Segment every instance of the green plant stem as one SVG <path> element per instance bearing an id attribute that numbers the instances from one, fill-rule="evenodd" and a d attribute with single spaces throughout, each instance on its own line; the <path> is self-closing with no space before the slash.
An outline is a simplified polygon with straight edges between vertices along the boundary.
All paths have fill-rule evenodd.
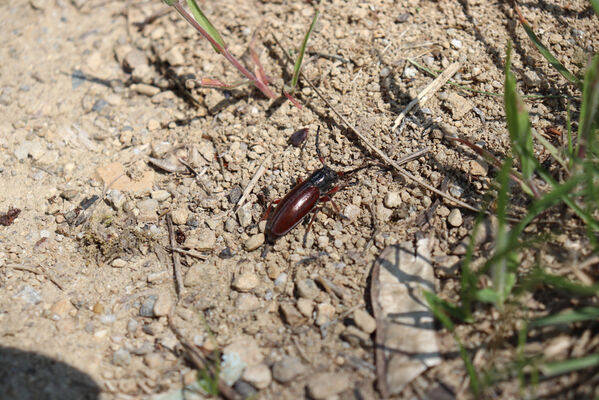
<path id="1" fill-rule="evenodd" d="M 173 3 L 173 6 L 181 16 L 205 37 L 219 52 L 258 88 L 263 94 L 272 99 L 277 97 L 266 85 L 261 82 L 248 70 L 225 48 L 218 43 L 218 41 L 214 40 L 208 32 L 201 27 L 193 17 L 193 16 L 189 14 L 181 4 L 179 1 Z"/>

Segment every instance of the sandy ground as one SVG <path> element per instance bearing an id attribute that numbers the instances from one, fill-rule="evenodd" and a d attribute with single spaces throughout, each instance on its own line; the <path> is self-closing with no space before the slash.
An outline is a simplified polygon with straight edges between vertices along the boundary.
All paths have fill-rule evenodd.
<path id="1" fill-rule="evenodd" d="M 326 204 L 303 243 L 305 223 L 278 241 L 265 258 L 261 257 L 264 223 L 259 223 L 269 201 L 282 197 L 296 181 L 321 166 L 314 147 L 316 127 L 321 126 L 321 153 L 334 170 L 349 170 L 377 159 L 349 132 L 307 85 L 296 96 L 305 106 L 301 111 L 283 98 L 273 101 L 247 86 L 226 92 L 197 87 L 188 79 L 208 77 L 230 82 L 240 79 L 236 72 L 174 12 L 143 25 L 147 17 L 166 8 L 161 2 L 51 1 L 30 0 L 0 3 L 0 60 L 0 211 L 21 210 L 12 223 L 0 227 L 0 394 L 7 399 L 44 398 L 151 398 L 155 395 L 177 396 L 176 389 L 195 380 L 195 372 L 178 352 L 179 342 L 167 323 L 167 314 L 176 303 L 173 322 L 189 341 L 205 349 L 240 355 L 247 368 L 235 386 L 241 393 L 267 399 L 298 398 L 376 398 L 369 272 L 385 247 L 428 237 L 437 291 L 455 300 L 458 286 L 456 246 L 469 234 L 475 215 L 377 166 L 356 173 L 354 183 L 334 196 L 344 218 Z M 479 1 L 350 1 L 306 2 L 226 0 L 200 3 L 233 52 L 250 66 L 248 46 L 255 32 L 260 59 L 278 94 L 292 71 L 272 37 L 274 33 L 287 49 L 298 46 L 317 7 L 322 14 L 311 40 L 303 71 L 335 107 L 393 160 L 426 147 L 429 152 L 406 165 L 406 169 L 424 181 L 471 204 L 479 204 L 497 172 L 469 150 L 443 138 L 457 133 L 501 157 L 510 151 L 501 97 L 464 92 L 448 84 L 407 117 L 398 130 L 390 130 L 398 114 L 433 78 L 411 65 L 408 58 L 437 71 L 459 62 L 455 82 L 480 91 L 502 93 L 506 40 L 514 41 L 514 71 L 525 94 L 571 93 L 567 84 L 531 46 L 508 3 Z M 522 11 L 542 39 L 568 68 L 578 73 L 587 56 L 599 47 L 598 24 L 585 1 L 522 3 Z M 450 334 L 440 329 L 436 334 L 443 362 L 421 374 L 396 395 L 400 398 L 447 398 L 468 396 L 467 376 Z M 565 122 L 564 99 L 527 100 L 535 129 L 541 132 Z M 177 303 L 166 214 L 172 215 L 179 245 L 204 256 L 180 255 L 183 290 Z M 231 211 L 261 164 L 266 170 L 239 211 Z M 287 145 L 288 136 L 303 126 L 310 129 L 304 150 Z M 472 349 L 486 345 L 485 337 L 470 336 Z M 196 176 L 177 160 L 174 153 L 192 167 Z M 497 394 L 510 397 L 510 387 Z"/>

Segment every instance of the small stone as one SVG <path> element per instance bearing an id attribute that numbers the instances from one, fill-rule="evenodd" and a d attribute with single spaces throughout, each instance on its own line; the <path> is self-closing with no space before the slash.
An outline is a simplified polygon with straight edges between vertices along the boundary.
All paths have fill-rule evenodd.
<path id="1" fill-rule="evenodd" d="M 309 395 L 316 400 L 325 399 L 332 397 L 344 391 L 350 387 L 350 381 L 347 375 L 339 373 L 322 373 L 313 376 L 308 380 L 307 389 Z"/>
<path id="2" fill-rule="evenodd" d="M 238 209 L 237 214 L 238 220 L 241 226 L 241 227 L 245 228 L 249 226 L 250 225 L 252 221 L 251 204 L 247 204 L 242 207 Z"/>
<path id="3" fill-rule="evenodd" d="M 285 322 L 292 327 L 297 327 L 303 324 L 305 319 L 291 303 L 285 303 L 280 305 L 280 311 L 282 315 Z"/>
<path id="4" fill-rule="evenodd" d="M 257 394 L 256 390 L 252 385 L 247 382 L 243 380 L 237 380 L 233 386 L 233 387 L 237 393 L 242 396 L 243 399 L 251 399 L 256 398 Z"/>
<path id="5" fill-rule="evenodd" d="M 140 179 L 136 180 L 133 180 L 127 176 L 123 165 L 118 162 L 114 162 L 107 165 L 97 168 L 95 172 L 97 178 L 106 186 L 111 185 L 112 190 L 117 190 L 131 192 L 146 192 L 152 189 L 155 174 L 153 170 L 145 171 Z M 73 168 L 77 167 L 73 163 Z"/>
<path id="6" fill-rule="evenodd" d="M 160 93 L 161 89 L 155 86 L 150 85 L 142 83 L 131 84 L 130 89 L 138 93 L 150 97 L 151 97 L 159 93 Z M 153 121 L 155 120 L 150 120 Z"/>
<path id="7" fill-rule="evenodd" d="M 331 321 L 335 314 L 335 307 L 328 303 L 322 303 L 317 306 L 317 314 L 315 323 L 319 326 L 321 326 Z"/>
<path id="8" fill-rule="evenodd" d="M 312 279 L 303 279 L 296 283 L 297 294 L 301 297 L 307 299 L 312 300 L 316 298 L 320 294 L 320 290 Z"/>
<path id="9" fill-rule="evenodd" d="M 454 120 L 459 120 L 463 118 L 465 114 L 469 112 L 474 107 L 473 103 L 469 100 L 453 92 L 449 94 L 447 99 L 444 104 L 451 112 Z"/>
<path id="10" fill-rule="evenodd" d="M 342 339 L 346 341 L 354 347 L 363 346 L 367 347 L 372 344 L 371 342 L 370 335 L 365 332 L 354 326 L 348 326 L 341 334 Z"/>
<path id="11" fill-rule="evenodd" d="M 450 211 L 447 207 L 443 206 L 439 206 L 437 210 L 437 214 L 442 217 L 446 217 L 449 215 Z"/>
<path id="12" fill-rule="evenodd" d="M 462 48 L 462 44 L 461 40 L 457 39 L 452 39 L 450 42 L 451 46 L 455 49 L 459 49 L 458 50 Z"/>
<path id="13" fill-rule="evenodd" d="M 169 275 L 170 274 L 166 271 L 164 270 L 162 271 L 148 274 L 146 279 L 148 283 L 157 283 L 165 280 L 168 279 Z"/>
<path id="14" fill-rule="evenodd" d="M 189 216 L 189 212 L 187 208 L 188 207 L 179 207 L 174 210 L 173 210 L 171 214 L 173 223 L 177 225 L 185 225 L 187 222 Z"/>
<path id="15" fill-rule="evenodd" d="M 257 310 L 260 306 L 260 302 L 258 298 L 254 295 L 250 293 L 241 293 L 237 298 L 235 302 L 235 306 L 237 310 L 241 311 L 245 311 L 249 312 Z"/>
<path id="16" fill-rule="evenodd" d="M 32 287 L 26 284 L 18 293 L 13 296 L 13 298 L 20 298 L 29 303 L 34 305 L 40 303 L 42 300 L 40 292 L 36 290 Z"/>
<path id="17" fill-rule="evenodd" d="M 209 228 L 204 228 L 196 231 L 193 231 L 189 236 L 188 234 L 188 239 L 185 245 L 190 248 L 200 251 L 207 251 L 213 249 L 216 243 L 216 236 L 214 232 Z"/>
<path id="18" fill-rule="evenodd" d="M 158 296 L 154 295 L 150 295 L 145 299 L 140 308 L 140 313 L 139 311 L 140 316 L 145 317 L 153 317 L 154 315 L 153 308 L 154 310 L 154 304 L 156 303 Z"/>
<path id="19" fill-rule="evenodd" d="M 231 204 L 235 204 L 238 202 L 242 195 L 242 189 L 239 185 L 235 185 L 231 190 L 229 193 L 228 197 Z"/>
<path id="20" fill-rule="evenodd" d="M 151 192 L 151 197 L 159 202 L 161 202 L 167 200 L 171 195 L 168 191 L 164 190 L 157 190 Z"/>
<path id="21" fill-rule="evenodd" d="M 112 267 L 117 268 L 122 268 L 126 266 L 127 264 L 127 262 L 119 258 L 113 260 L 111 264 Z"/>
<path id="22" fill-rule="evenodd" d="M 144 52 L 137 49 L 135 49 L 128 52 L 125 56 L 123 62 L 123 67 L 127 70 L 131 71 L 143 65 L 148 66 L 148 60 Z"/>
<path id="23" fill-rule="evenodd" d="M 282 273 L 275 279 L 274 284 L 274 286 L 277 287 L 284 285 L 286 283 L 288 276 L 288 274 L 286 273 Z"/>
<path id="24" fill-rule="evenodd" d="M 258 364 L 262 362 L 264 358 L 264 355 L 262 350 L 255 339 L 247 336 L 243 336 L 233 341 L 223 349 L 223 354 L 230 354 L 237 353 L 246 366 L 250 366 Z"/>
<path id="25" fill-rule="evenodd" d="M 184 285 L 188 287 L 193 286 L 199 285 L 203 282 L 205 277 L 207 273 L 205 269 L 209 268 L 206 263 L 202 262 L 196 262 L 187 272 L 184 281 Z"/>
<path id="26" fill-rule="evenodd" d="M 50 309 L 51 312 L 61 317 L 63 317 L 68 314 L 75 309 L 74 307 L 68 299 L 61 299 L 53 304 Z"/>
<path id="27" fill-rule="evenodd" d="M 523 76 L 525 84 L 529 87 L 536 87 L 540 86 L 542 81 L 538 74 L 535 71 L 531 70 L 526 71 Z"/>
<path id="28" fill-rule="evenodd" d="M 112 360 L 113 364 L 119 366 L 124 366 L 122 367 L 129 365 L 131 361 L 131 355 L 126 349 L 122 348 L 113 353 L 113 357 Z"/>
<path id="29" fill-rule="evenodd" d="M 198 152 L 209 162 L 213 162 L 214 160 L 215 154 L 215 150 L 213 144 L 209 141 L 206 140 L 201 142 L 198 146 Z M 213 90 L 208 92 L 210 93 L 215 93 L 218 91 Z"/>
<path id="30" fill-rule="evenodd" d="M 405 78 L 410 79 L 414 78 L 417 74 L 417 69 L 413 67 L 409 66 L 407 66 L 404 70 L 403 75 Z"/>
<path id="31" fill-rule="evenodd" d="M 248 272 L 237 275 L 233 281 L 232 287 L 236 290 L 242 292 L 248 292 L 257 287 L 260 282 L 259 277 L 255 273 L 251 272 Z"/>
<path id="32" fill-rule="evenodd" d="M 485 162 L 481 160 L 469 160 L 468 165 L 468 171 L 471 175 L 476 176 L 486 176 L 488 172 L 488 164 Z"/>
<path id="33" fill-rule="evenodd" d="M 401 197 L 399 192 L 394 191 L 386 194 L 384 199 L 384 203 L 385 207 L 390 208 L 395 208 L 399 207 L 402 203 Z"/>
<path id="34" fill-rule="evenodd" d="M 259 233 L 250 237 L 245 243 L 245 247 L 247 251 L 251 251 L 255 250 L 261 246 L 265 241 L 265 236 L 263 233 Z"/>
<path id="35" fill-rule="evenodd" d="M 178 47 L 173 47 L 164 56 L 167 62 L 172 66 L 179 66 L 184 65 L 185 61 L 185 59 L 181 53 L 181 52 Z"/>
<path id="36" fill-rule="evenodd" d="M 242 376 L 243 379 L 254 386 L 257 389 L 263 389 L 269 386 L 272 381 L 272 377 L 271 372 L 267 365 L 262 363 L 260 364 L 252 365 L 247 367 L 244 372 Z"/>
<path id="37" fill-rule="evenodd" d="M 127 329 L 128 333 L 132 334 L 136 333 L 139 327 L 139 322 L 136 320 L 132 318 L 128 321 L 127 325 Z"/>
<path id="38" fill-rule="evenodd" d="M 158 353 L 149 353 L 144 356 L 144 362 L 150 369 L 155 370 L 159 370 L 162 366 L 164 364 L 164 360 L 160 354 Z"/>
<path id="39" fill-rule="evenodd" d="M 173 305 L 173 299 L 170 293 L 166 292 L 161 292 L 158 297 L 153 307 L 153 316 L 159 317 L 168 315 Z"/>
<path id="40" fill-rule="evenodd" d="M 305 373 L 307 369 L 305 365 L 297 358 L 288 356 L 285 356 L 279 361 L 273 364 L 272 371 L 273 378 L 278 382 L 283 383 L 288 383 L 292 381 L 297 377 Z"/>
<path id="41" fill-rule="evenodd" d="M 370 314 L 365 311 L 361 309 L 356 309 L 353 314 L 353 318 L 356 326 L 366 333 L 371 334 L 376 330 L 376 322 L 374 318 Z"/>
<path id="42" fill-rule="evenodd" d="M 452 209 L 447 219 L 447 220 L 450 225 L 454 227 L 458 227 L 462 225 L 463 221 L 461 213 L 459 209 Z"/>
<path id="43" fill-rule="evenodd" d="M 136 206 L 138 207 L 139 213 L 137 217 L 137 221 L 142 223 L 146 223 L 157 222 L 158 218 L 157 216 L 158 206 L 158 201 L 154 199 L 148 199 L 137 202 Z"/>
<path id="44" fill-rule="evenodd" d="M 343 214 L 347 217 L 349 221 L 355 221 L 359 215 L 360 213 L 360 208 L 357 206 L 353 204 L 348 204 L 345 208 Z"/>
<path id="45" fill-rule="evenodd" d="M 160 128 L 160 124 L 157 120 L 153 119 L 150 119 L 147 124 L 148 130 L 153 131 L 157 130 Z"/>
<path id="46" fill-rule="evenodd" d="M 106 199 L 110 206 L 116 211 L 120 210 L 126 200 L 125 196 L 123 195 L 121 191 L 112 189 L 108 192 Z"/>
<path id="47" fill-rule="evenodd" d="M 306 317 L 311 319 L 314 308 L 314 305 L 312 301 L 308 299 L 304 298 L 300 298 L 297 302 L 297 307 L 300 313 Z"/>
<path id="48" fill-rule="evenodd" d="M 92 310 L 95 314 L 100 315 L 104 314 L 105 310 L 105 308 L 103 304 L 99 302 L 98 302 L 96 303 L 95 303 L 92 309 Z"/>

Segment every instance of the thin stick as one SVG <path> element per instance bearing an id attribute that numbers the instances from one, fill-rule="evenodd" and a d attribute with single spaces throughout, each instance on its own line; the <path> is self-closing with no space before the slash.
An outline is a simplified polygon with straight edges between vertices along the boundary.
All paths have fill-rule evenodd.
<path id="1" fill-rule="evenodd" d="M 481 210 L 437 189 L 413 175 L 403 168 L 396 162 L 379 149 L 359 131 L 342 115 L 338 112 L 328 100 L 321 93 L 310 80 L 309 81 L 301 71 L 300 74 L 304 80 L 327 105 L 338 118 L 368 147 L 386 162 L 398 171 L 401 176 L 418 184 L 436 194 L 464 208 L 474 212 L 481 212 Z M 274 34 L 272 36 L 277 44 L 281 49 L 288 61 L 292 62 L 290 58 Z"/>
<path id="2" fill-rule="evenodd" d="M 460 68 L 460 63 L 452 63 L 436 78 L 419 93 L 400 113 L 396 119 L 390 131 L 394 132 L 398 126 L 399 126 L 406 115 L 414 106 L 418 105 L 422 106 L 429 100 L 431 96 L 439 90 Z"/>
<path id="3" fill-rule="evenodd" d="M 168 247 L 167 249 L 178 253 L 186 255 L 203 260 L 206 260 L 208 257 L 196 251 L 188 250 L 186 250 L 179 248 Z"/>
<path id="4" fill-rule="evenodd" d="M 179 258 L 179 254 L 175 251 L 171 251 L 171 253 L 173 264 L 175 282 L 175 286 L 178 299 L 180 299 L 181 294 L 183 289 L 182 288 L 183 283 L 180 265 Z M 166 219 L 169 236 L 170 246 L 171 248 L 175 248 L 175 239 L 173 229 L 172 217 L 171 217 L 170 213 L 166 215 Z"/>
<path id="5" fill-rule="evenodd" d="M 236 204 L 233 210 L 234 212 L 241 207 L 255 186 L 266 170 L 266 165 L 271 159 L 270 153 L 264 160 L 254 174 L 254 175 L 249 183 L 246 187 L 241 197 Z"/>
<path id="6" fill-rule="evenodd" d="M 41 271 L 39 271 L 33 268 L 25 266 L 17 265 L 7 265 L 6 267 L 10 268 L 14 270 L 19 270 L 29 272 L 39 276 L 41 276 L 47 279 L 51 282 L 61 290 L 64 291 L 64 288 L 62 284 L 61 284 L 56 280 L 47 274 L 45 270 L 44 269 L 40 267 Z"/>

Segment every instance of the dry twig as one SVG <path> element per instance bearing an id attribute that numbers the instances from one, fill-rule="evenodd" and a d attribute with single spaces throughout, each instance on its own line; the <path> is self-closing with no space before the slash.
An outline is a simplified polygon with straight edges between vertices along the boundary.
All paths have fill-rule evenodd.
<path id="1" fill-rule="evenodd" d="M 178 252 L 172 250 L 171 253 L 173 264 L 175 282 L 176 292 L 179 300 L 183 289 L 183 282 L 182 278 L 181 269 Z M 170 248 L 173 249 L 175 248 L 175 238 L 173 228 L 172 218 L 170 213 L 166 215 L 166 219 L 169 236 Z"/>

